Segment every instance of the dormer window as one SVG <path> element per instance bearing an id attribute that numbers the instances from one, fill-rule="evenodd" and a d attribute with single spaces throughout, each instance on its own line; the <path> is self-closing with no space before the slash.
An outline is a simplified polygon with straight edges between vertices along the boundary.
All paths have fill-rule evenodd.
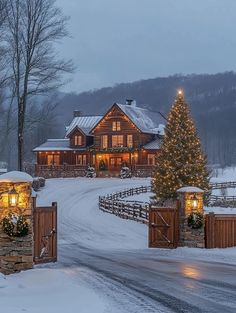
<path id="1" fill-rule="evenodd" d="M 121 129 L 121 125 L 120 121 L 113 121 L 112 124 L 112 131 L 120 131 Z"/>
<path id="2" fill-rule="evenodd" d="M 74 143 L 76 146 L 79 145 L 77 146 L 82 145 L 82 136 L 78 135 L 77 134 L 74 138 Z"/>

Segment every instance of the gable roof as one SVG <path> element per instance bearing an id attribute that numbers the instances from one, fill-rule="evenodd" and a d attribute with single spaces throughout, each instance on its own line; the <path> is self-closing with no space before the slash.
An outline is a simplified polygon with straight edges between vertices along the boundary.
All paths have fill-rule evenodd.
<path id="1" fill-rule="evenodd" d="M 85 135 L 89 135 L 90 132 L 93 127 L 101 120 L 102 116 L 81 116 L 77 117 L 74 117 L 71 123 L 66 129 L 66 137 L 68 137 L 71 133 L 73 131 L 77 128 L 81 130 Z"/>
<path id="2" fill-rule="evenodd" d="M 138 107 L 133 105 L 128 105 L 120 104 L 116 103 L 116 104 L 125 114 L 142 132 L 146 133 L 159 134 L 160 132 L 159 125 L 161 124 L 165 124 L 165 122 L 162 116 L 157 112 L 151 111 L 147 109 Z"/>

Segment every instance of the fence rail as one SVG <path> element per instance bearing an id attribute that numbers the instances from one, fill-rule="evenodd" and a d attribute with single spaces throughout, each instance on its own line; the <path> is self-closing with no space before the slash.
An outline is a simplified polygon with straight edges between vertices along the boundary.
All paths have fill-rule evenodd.
<path id="1" fill-rule="evenodd" d="M 236 196 L 219 195 L 210 195 L 209 198 L 209 204 L 210 206 L 229 207 L 235 208 L 236 206 Z M 229 188 L 236 188 L 236 183 L 235 181 L 232 181 L 228 182 L 214 183 L 210 184 L 212 190 L 218 189 L 222 189 L 223 190 Z"/>
<path id="2" fill-rule="evenodd" d="M 211 183 L 210 185 L 212 190 L 213 189 L 219 189 L 232 188 L 236 188 L 236 182 L 234 181 L 230 182 L 226 182 L 216 183 Z"/>
<path id="3" fill-rule="evenodd" d="M 99 197 L 99 209 L 105 212 L 113 214 L 121 218 L 126 219 L 134 220 L 143 223 L 147 224 L 149 219 L 149 203 L 138 201 L 123 200 L 124 198 L 142 193 L 146 193 L 151 191 L 151 186 L 140 186 L 142 187 L 133 188 Z"/>

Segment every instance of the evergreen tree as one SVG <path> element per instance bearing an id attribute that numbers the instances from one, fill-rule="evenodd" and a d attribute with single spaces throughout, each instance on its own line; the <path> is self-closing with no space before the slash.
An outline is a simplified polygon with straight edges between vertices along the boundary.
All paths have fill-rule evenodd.
<path id="1" fill-rule="evenodd" d="M 200 139 L 199 138 L 187 104 L 184 99 L 182 91 L 178 91 L 176 98 L 167 119 L 167 123 L 163 140 L 160 154 L 157 155 L 157 163 L 154 177 L 152 183 L 153 189 L 157 199 L 167 199 L 169 198 L 176 199 L 177 195 L 176 190 L 184 186 L 193 186 L 201 188 L 206 191 L 209 190 L 209 174 L 206 165 L 206 158 L 202 152 Z"/>

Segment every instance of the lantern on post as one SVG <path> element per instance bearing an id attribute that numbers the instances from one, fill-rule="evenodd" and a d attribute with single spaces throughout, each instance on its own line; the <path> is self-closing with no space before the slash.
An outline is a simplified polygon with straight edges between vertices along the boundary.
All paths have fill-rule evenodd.
<path id="1" fill-rule="evenodd" d="M 181 210 L 181 214 L 185 216 L 193 212 L 198 212 L 203 213 L 203 196 L 204 190 L 201 189 L 197 187 L 193 187 L 187 186 L 189 187 L 183 187 L 177 190 L 179 194 L 180 206 Z"/>
<path id="2" fill-rule="evenodd" d="M 19 195 L 14 186 L 13 187 L 8 193 L 8 201 L 9 207 L 16 207 L 18 203 L 18 201 Z"/>

